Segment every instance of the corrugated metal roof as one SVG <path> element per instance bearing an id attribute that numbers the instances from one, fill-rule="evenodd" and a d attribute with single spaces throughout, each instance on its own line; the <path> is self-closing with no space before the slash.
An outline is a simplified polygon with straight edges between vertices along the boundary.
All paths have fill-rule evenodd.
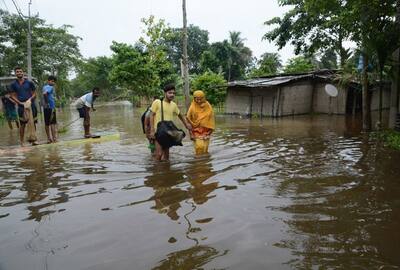
<path id="1" fill-rule="evenodd" d="M 229 82 L 228 87 L 242 86 L 247 87 L 264 87 L 275 86 L 291 82 L 291 81 L 296 80 L 308 78 L 312 77 L 309 75 L 304 75 L 302 76 L 282 76 L 270 78 L 258 78 L 246 80 Z"/>
<path id="2" fill-rule="evenodd" d="M 326 70 L 317 71 L 309 73 L 288 75 L 283 74 L 275 76 L 258 78 L 251 79 L 247 80 L 233 81 L 228 83 L 228 87 L 270 87 L 289 83 L 289 82 L 301 80 L 305 79 L 316 78 L 326 80 L 332 79 L 336 71 Z"/>

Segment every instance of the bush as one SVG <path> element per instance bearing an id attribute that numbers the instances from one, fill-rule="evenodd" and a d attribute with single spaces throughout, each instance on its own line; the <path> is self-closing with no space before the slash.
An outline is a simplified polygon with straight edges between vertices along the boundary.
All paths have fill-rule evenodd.
<path id="1" fill-rule="evenodd" d="M 225 102 L 226 92 L 227 86 L 227 82 L 222 75 L 209 71 L 194 77 L 192 83 L 192 87 L 193 91 L 198 90 L 202 90 L 206 95 L 207 100 L 213 105 L 218 105 Z"/>
<path id="2" fill-rule="evenodd" d="M 384 142 L 385 146 L 398 150 L 400 150 L 400 132 L 395 131 L 391 130 L 386 130 L 388 131 L 383 131 L 375 133 L 372 134 L 373 137 Z"/>

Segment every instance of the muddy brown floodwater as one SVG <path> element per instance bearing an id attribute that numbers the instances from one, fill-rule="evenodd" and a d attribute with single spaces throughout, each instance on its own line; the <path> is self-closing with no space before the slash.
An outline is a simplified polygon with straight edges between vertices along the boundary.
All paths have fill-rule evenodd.
<path id="1" fill-rule="evenodd" d="M 303 116 L 278 119 L 242 119 L 237 117 L 219 116 L 209 155 L 195 158 L 190 140 L 185 139 L 184 146 L 172 148 L 170 162 L 159 163 L 152 161 L 139 123 L 140 111 L 125 104 L 100 106 L 92 118 L 95 133 L 102 134 L 119 132 L 122 139 L 105 142 L 30 148 L 14 151 L 8 146 L 17 144 L 17 131 L 9 131 L 6 124 L 0 126 L 0 207 L 0 270 L 40 269 L 73 270 L 82 269 L 297 269 L 400 269 L 400 153 L 380 146 L 359 131 L 359 121 L 342 116 Z M 81 122 L 77 120 L 59 140 L 68 140 L 82 136 Z M 76 111 L 58 112 L 58 121 L 66 123 L 77 118 Z M 40 138 L 45 141 L 43 123 L 39 123 Z"/>

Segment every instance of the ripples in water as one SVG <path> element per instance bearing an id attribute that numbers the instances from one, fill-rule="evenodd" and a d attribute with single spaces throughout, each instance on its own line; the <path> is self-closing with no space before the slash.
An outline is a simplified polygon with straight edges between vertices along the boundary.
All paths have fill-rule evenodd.
<path id="1" fill-rule="evenodd" d="M 189 140 L 184 147 L 173 148 L 170 162 L 153 162 L 140 134 L 129 135 L 129 129 L 121 141 L 62 148 L 41 149 L 0 157 L 0 230 L 0 253 L 7 258 L 1 267 L 8 269 L 23 269 L 28 262 L 38 268 L 44 265 L 50 269 L 132 269 L 133 264 L 135 269 L 304 269 L 315 268 L 374 269 L 395 267 L 400 264 L 397 254 L 400 238 L 397 233 L 399 226 L 399 173 L 396 161 L 399 155 L 376 146 L 362 136 L 348 136 L 327 126 L 316 128 L 300 117 L 301 125 L 293 121 L 260 123 L 248 120 L 231 120 L 220 123 L 212 142 L 209 155 L 194 158 Z"/>

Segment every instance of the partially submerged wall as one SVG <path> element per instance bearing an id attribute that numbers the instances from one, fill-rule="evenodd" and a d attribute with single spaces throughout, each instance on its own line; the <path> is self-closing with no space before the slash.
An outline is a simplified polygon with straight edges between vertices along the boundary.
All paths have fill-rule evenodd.
<path id="1" fill-rule="evenodd" d="M 346 112 L 347 90 L 335 84 L 338 90 L 338 97 L 332 97 L 327 94 L 325 90 L 326 83 L 316 83 L 315 87 L 313 103 L 313 111 L 317 113 L 338 114 L 345 114 Z"/>
<path id="2" fill-rule="evenodd" d="M 306 114 L 311 112 L 312 96 L 313 86 L 311 81 L 305 81 L 307 82 L 296 83 L 288 85 L 282 87 L 279 100 L 279 111 L 277 116 L 282 116 L 302 114 Z"/>
<path id="3" fill-rule="evenodd" d="M 390 108 L 390 104 L 391 92 L 390 85 L 386 85 L 383 87 L 382 96 L 382 109 L 388 109 Z M 376 87 L 375 86 L 371 92 L 371 111 L 378 111 L 379 109 L 379 86 Z"/>
<path id="4" fill-rule="evenodd" d="M 268 87 L 270 88 L 256 88 L 252 89 L 251 94 L 251 115 L 268 116 L 274 116 L 275 114 L 275 107 L 277 102 L 276 99 L 277 88 L 273 87 Z"/>
<path id="5" fill-rule="evenodd" d="M 226 107 L 225 111 L 227 114 L 231 114 L 250 115 L 251 111 L 250 101 L 251 91 L 249 88 L 239 88 L 235 87 L 237 88 L 228 88 L 227 93 L 226 103 Z"/>

